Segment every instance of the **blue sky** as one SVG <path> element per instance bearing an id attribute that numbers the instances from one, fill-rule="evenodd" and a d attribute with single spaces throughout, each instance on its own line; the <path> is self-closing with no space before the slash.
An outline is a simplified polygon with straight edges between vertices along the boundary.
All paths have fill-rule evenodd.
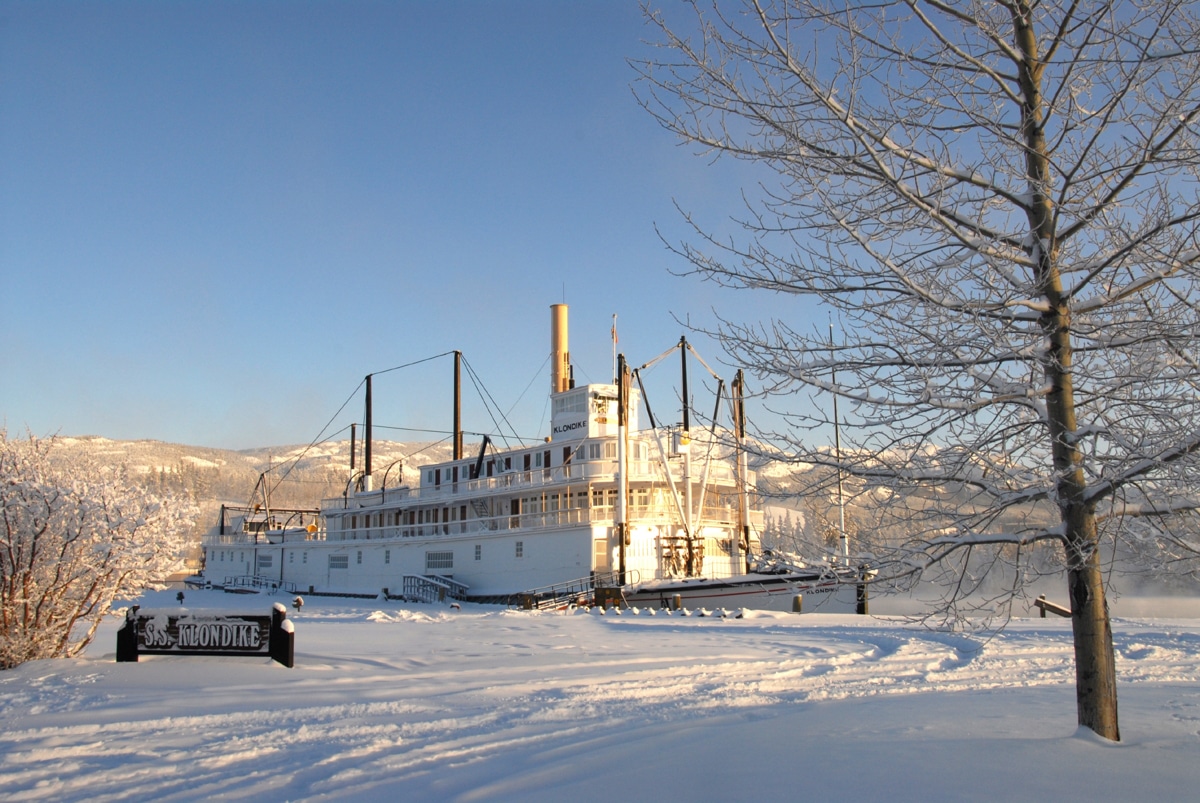
<path id="1" fill-rule="evenodd" d="M 634 2 L 209 2 L 0 3 L 0 416 L 10 433 L 104 435 L 236 448 L 307 442 L 318 434 L 366 374 L 459 348 L 522 435 L 545 435 L 549 305 L 565 300 L 571 307 L 571 349 L 578 381 L 610 381 L 610 317 L 616 312 L 622 348 L 636 365 L 656 356 L 684 333 L 676 318 L 710 322 L 714 305 L 745 318 L 760 301 L 670 273 L 684 267 L 660 242 L 655 226 L 675 240 L 686 234 L 673 199 L 715 226 L 737 212 L 741 168 L 698 157 L 657 125 L 636 103 L 628 58 L 641 56 L 652 33 Z M 445 359 L 376 379 L 376 423 L 423 427 L 448 425 L 451 363 Z M 465 395 L 467 429 L 491 429 L 469 390 Z M 356 400 L 333 428 L 363 417 Z M 715 364 L 717 347 L 695 337 L 696 346 Z"/>

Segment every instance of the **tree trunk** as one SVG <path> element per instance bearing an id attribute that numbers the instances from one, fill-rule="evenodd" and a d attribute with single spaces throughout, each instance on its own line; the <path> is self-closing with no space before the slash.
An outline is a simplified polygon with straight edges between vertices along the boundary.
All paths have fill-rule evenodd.
<path id="1" fill-rule="evenodd" d="M 1021 0 L 1013 5 L 1014 41 L 1022 56 L 1018 63 L 1018 81 L 1022 97 L 1021 134 L 1026 146 L 1026 173 L 1032 194 L 1027 211 L 1030 228 L 1030 254 L 1038 287 L 1048 306 L 1039 323 L 1048 344 L 1041 361 L 1050 390 L 1046 398 L 1046 416 L 1058 496 L 1065 532 L 1075 653 L 1078 722 L 1106 738 L 1119 742 L 1114 658 L 1110 625 L 1099 560 L 1094 509 L 1086 500 L 1086 481 L 1078 438 L 1073 375 L 1073 323 L 1068 294 L 1064 293 L 1058 261 L 1058 240 L 1053 198 L 1051 162 L 1045 134 L 1041 86 L 1044 65 L 1038 51 L 1038 42 L 1032 26 L 1033 3 Z"/>
<path id="2" fill-rule="evenodd" d="M 1091 548 L 1089 555 L 1080 562 L 1073 560 L 1068 575 L 1075 657 L 1078 723 L 1089 728 L 1102 737 L 1119 742 L 1115 662 L 1111 627 L 1097 548 Z"/>

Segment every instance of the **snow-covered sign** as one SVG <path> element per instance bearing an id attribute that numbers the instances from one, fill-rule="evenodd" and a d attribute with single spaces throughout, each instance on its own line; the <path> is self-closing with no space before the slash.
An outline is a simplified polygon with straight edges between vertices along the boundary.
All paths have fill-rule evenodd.
<path id="1" fill-rule="evenodd" d="M 288 667 L 294 666 L 294 627 L 286 618 L 286 608 L 277 602 L 269 615 L 240 614 L 221 611 L 196 611 L 168 609 L 143 610 L 134 605 L 126 614 L 126 621 L 117 633 L 117 662 L 137 662 L 140 655 L 210 656 L 268 656 Z"/>

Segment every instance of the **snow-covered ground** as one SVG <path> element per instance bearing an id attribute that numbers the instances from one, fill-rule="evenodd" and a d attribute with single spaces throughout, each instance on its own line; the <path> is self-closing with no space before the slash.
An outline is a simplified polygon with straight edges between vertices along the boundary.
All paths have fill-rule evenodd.
<path id="1" fill-rule="evenodd" d="M 115 621 L 81 659 L 34 662 L 0 674 L 0 800 L 146 799 L 647 801 L 772 800 L 1194 800 L 1200 785 L 1200 619 L 1116 619 L 1122 744 L 1106 743 L 1076 729 L 1069 622 L 1059 619 L 1022 619 L 990 639 L 910 629 L 896 619 L 752 612 L 731 616 L 533 613 L 474 606 L 444 607 L 308 598 L 296 621 L 296 667 L 290 670 L 263 658 L 144 658 L 137 664 L 115 664 Z M 277 598 L 188 591 L 188 609 L 225 608 L 265 614 Z M 145 599 L 147 607 L 178 606 L 171 591 Z"/>

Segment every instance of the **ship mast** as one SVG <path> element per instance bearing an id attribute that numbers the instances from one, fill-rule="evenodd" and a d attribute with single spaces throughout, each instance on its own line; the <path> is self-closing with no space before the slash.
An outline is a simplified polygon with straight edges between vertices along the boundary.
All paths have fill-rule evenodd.
<path id="1" fill-rule="evenodd" d="M 364 467 L 363 490 L 368 492 L 373 490 L 372 465 L 372 447 L 373 431 L 372 418 L 373 414 L 372 391 L 372 373 L 365 376 L 365 419 L 364 442 Z"/>
<path id="2" fill-rule="evenodd" d="M 682 422 L 679 445 L 679 449 L 683 454 L 682 482 L 684 490 L 684 519 L 683 524 L 686 540 L 687 557 L 686 574 L 691 577 L 697 574 L 697 564 L 694 545 L 693 518 L 694 520 L 692 490 L 690 436 L 690 404 L 687 368 L 687 344 L 685 336 L 681 336 L 679 345 L 681 364 Z"/>
<path id="3" fill-rule="evenodd" d="M 630 376 L 623 352 L 617 357 L 618 411 L 617 461 L 617 501 L 615 513 L 615 526 L 618 543 L 619 566 L 619 584 L 623 586 L 626 581 L 626 547 L 629 541 L 627 517 L 628 485 L 628 413 Z"/>
<path id="4" fill-rule="evenodd" d="M 463 435 L 461 419 L 461 368 L 462 352 L 457 350 L 454 353 L 454 377 L 453 400 L 453 459 L 457 461 L 463 458 Z"/>
<path id="5" fill-rule="evenodd" d="M 744 549 L 745 573 L 751 573 L 749 498 L 748 474 L 748 458 L 745 447 L 746 426 L 744 400 L 744 373 L 740 368 L 736 373 L 731 389 L 733 404 L 739 498 L 739 548 Z"/>

